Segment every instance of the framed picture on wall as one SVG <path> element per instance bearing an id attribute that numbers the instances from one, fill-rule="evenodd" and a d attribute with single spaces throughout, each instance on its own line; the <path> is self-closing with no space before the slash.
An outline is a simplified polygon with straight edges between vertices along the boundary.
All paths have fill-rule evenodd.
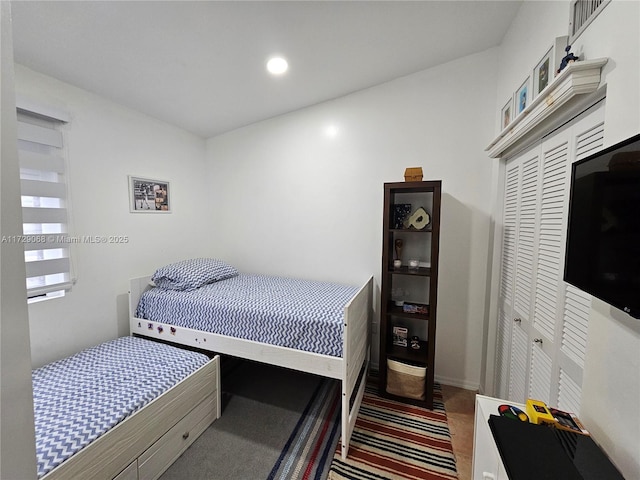
<path id="1" fill-rule="evenodd" d="M 545 54 L 544 56 L 538 63 L 534 69 L 533 78 L 533 94 L 532 98 L 535 98 L 549 85 L 553 78 L 554 66 L 554 56 L 553 47 L 551 47 Z"/>
<path id="2" fill-rule="evenodd" d="M 524 111 L 529 104 L 531 99 L 531 77 L 527 77 L 527 78 L 524 82 L 519 88 L 516 92 L 515 97 L 515 115 L 518 115 Z"/>
<path id="3" fill-rule="evenodd" d="M 170 194 L 169 182 L 167 181 L 144 178 L 132 176 L 128 176 L 129 182 L 130 212 L 135 213 L 167 213 L 171 212 Z"/>
<path id="4" fill-rule="evenodd" d="M 513 98 L 510 98 L 502 108 L 501 113 L 501 129 L 504 130 L 511 122 L 513 118 Z"/>

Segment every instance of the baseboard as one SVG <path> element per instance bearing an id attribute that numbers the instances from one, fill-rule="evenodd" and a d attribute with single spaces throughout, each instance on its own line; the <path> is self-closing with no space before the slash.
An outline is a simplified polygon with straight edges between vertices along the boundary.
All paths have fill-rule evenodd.
<path id="1" fill-rule="evenodd" d="M 477 391 L 479 390 L 479 384 L 458 379 L 448 377 L 444 377 L 436 375 L 434 380 L 442 385 L 446 385 L 464 389 L 468 390 Z"/>

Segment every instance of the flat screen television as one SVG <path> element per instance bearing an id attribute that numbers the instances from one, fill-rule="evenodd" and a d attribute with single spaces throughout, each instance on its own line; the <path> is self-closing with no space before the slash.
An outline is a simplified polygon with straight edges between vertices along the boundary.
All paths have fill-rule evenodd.
<path id="1" fill-rule="evenodd" d="M 572 170 L 564 280 L 578 288 L 636 318 L 640 318 L 640 134 L 626 140 L 572 164 Z"/>

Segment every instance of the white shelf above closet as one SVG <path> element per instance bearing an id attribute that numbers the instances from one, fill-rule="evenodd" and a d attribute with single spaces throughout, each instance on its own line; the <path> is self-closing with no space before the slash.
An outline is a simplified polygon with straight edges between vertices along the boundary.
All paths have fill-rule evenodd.
<path id="1" fill-rule="evenodd" d="M 608 62 L 607 58 L 581 61 L 571 63 L 559 74 L 553 80 L 491 143 L 485 150 L 489 152 L 490 158 L 498 158 L 504 156 L 505 152 L 512 150 L 535 129 L 539 126 L 555 112 L 572 99 L 578 95 L 592 93 L 599 87 L 602 67 Z"/>

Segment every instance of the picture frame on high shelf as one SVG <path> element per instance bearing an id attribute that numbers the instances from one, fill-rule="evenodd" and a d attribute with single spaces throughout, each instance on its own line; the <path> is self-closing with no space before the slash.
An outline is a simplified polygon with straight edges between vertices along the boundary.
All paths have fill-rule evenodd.
<path id="1" fill-rule="evenodd" d="M 510 98 L 502 108 L 501 111 L 501 130 L 506 129 L 513 119 L 513 98 Z"/>
<path id="2" fill-rule="evenodd" d="M 568 41 L 569 37 L 566 35 L 564 36 L 556 37 L 554 43 L 552 47 L 553 52 L 552 55 L 552 62 L 551 77 L 550 81 L 553 81 L 558 72 L 557 72 L 560 67 L 560 65 L 567 52 L 565 50 L 568 45 Z"/>
<path id="3" fill-rule="evenodd" d="M 516 117 L 522 113 L 526 108 L 529 104 L 531 100 L 531 76 L 528 76 L 515 93 L 514 102 L 514 111 Z"/>
<path id="4" fill-rule="evenodd" d="M 533 77 L 532 99 L 536 98 L 553 80 L 555 71 L 554 60 L 554 47 L 550 47 L 542 58 L 534 68 Z"/>
<path id="5" fill-rule="evenodd" d="M 130 213 L 171 213 L 170 192 L 170 185 L 168 181 L 138 177 L 129 175 L 128 177 L 129 187 Z"/>
<path id="6" fill-rule="evenodd" d="M 553 44 L 548 47 L 546 52 L 539 61 L 534 68 L 532 76 L 533 82 L 531 96 L 531 100 L 537 98 L 545 88 L 549 86 L 553 81 L 556 75 L 560 64 L 565 54 L 565 49 L 568 44 L 568 36 L 555 37 Z"/>

